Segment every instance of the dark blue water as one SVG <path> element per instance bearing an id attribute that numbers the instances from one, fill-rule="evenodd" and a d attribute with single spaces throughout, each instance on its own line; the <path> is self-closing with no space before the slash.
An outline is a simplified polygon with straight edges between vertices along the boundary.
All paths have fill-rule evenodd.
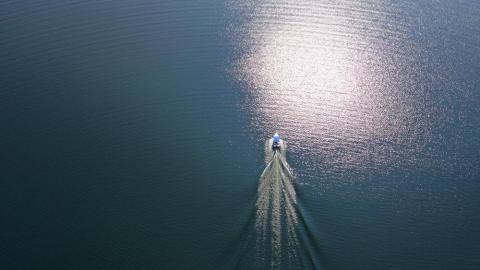
<path id="1" fill-rule="evenodd" d="M 480 5 L 473 1 L 325 1 L 279 1 L 161 1 L 111 2 L 55 1 L 1 2 L 0 7 L 0 171 L 0 269 L 275 269 L 479 269 L 480 263 L 480 98 Z M 283 177 L 279 164 L 264 177 L 264 142 L 277 130 L 289 146 L 286 158 L 293 177 Z"/>

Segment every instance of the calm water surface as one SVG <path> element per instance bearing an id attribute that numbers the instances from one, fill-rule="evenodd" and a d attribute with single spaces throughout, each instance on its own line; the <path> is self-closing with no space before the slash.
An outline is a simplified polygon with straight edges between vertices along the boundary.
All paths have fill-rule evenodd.
<path id="1" fill-rule="evenodd" d="M 480 5 L 474 1 L 226 1 L 127 1 L 105 2 L 61 1 L 1 2 L 0 7 L 0 127 L 1 171 L 0 269 L 269 269 L 478 269 L 480 265 L 480 42 Z M 289 146 L 286 158 L 265 174 L 264 142 L 277 130 Z M 282 171 L 287 161 L 292 175 Z"/>

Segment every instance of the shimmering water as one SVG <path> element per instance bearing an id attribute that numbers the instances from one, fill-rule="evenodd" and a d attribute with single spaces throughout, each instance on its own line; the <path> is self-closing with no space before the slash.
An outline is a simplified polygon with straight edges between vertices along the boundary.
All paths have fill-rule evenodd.
<path id="1" fill-rule="evenodd" d="M 474 1 L 186 1 L 0 2 L 0 125 L 1 173 L 0 269 L 231 269 L 271 268 L 370 269 L 477 269 L 480 264 L 480 183 L 480 5 Z M 276 131 L 289 143 L 288 156 L 272 162 L 264 174 L 264 142 Z"/>

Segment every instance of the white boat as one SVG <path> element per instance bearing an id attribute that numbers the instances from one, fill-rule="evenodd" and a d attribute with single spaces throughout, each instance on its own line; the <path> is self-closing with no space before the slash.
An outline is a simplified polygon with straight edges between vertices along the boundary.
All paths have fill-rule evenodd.
<path id="1" fill-rule="evenodd" d="M 273 140 L 272 146 L 273 150 L 281 150 L 280 147 L 280 143 L 281 141 L 279 136 L 277 132 L 273 135 L 272 142 Z"/>

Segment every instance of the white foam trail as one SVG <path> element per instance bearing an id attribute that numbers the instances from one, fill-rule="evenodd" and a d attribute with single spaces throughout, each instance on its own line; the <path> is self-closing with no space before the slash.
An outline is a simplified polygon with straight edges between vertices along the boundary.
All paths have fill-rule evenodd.
<path id="1" fill-rule="evenodd" d="M 293 183 L 293 178 L 286 160 L 286 149 L 287 145 L 284 141 L 280 141 L 280 151 L 272 151 L 272 140 L 270 139 L 265 144 L 265 161 L 267 165 L 261 176 L 259 181 L 257 202 L 256 202 L 255 225 L 255 269 L 278 269 L 282 268 L 291 269 L 302 269 L 302 260 L 300 252 L 300 247 L 297 229 L 298 223 L 298 219 L 296 207 L 296 195 Z"/>
<path id="2" fill-rule="evenodd" d="M 273 142 L 270 138 L 265 144 L 265 160 L 266 166 L 260 177 L 258 185 L 254 211 L 245 228 L 238 244 L 240 252 L 232 256 L 234 265 L 225 268 L 232 269 L 319 269 L 319 264 L 314 263 L 310 246 L 311 240 L 305 239 L 308 229 L 305 225 L 297 203 L 297 196 L 294 186 L 294 178 L 286 161 L 286 152 L 287 146 L 284 141 L 280 141 L 280 151 L 273 151 L 272 146 Z"/>

